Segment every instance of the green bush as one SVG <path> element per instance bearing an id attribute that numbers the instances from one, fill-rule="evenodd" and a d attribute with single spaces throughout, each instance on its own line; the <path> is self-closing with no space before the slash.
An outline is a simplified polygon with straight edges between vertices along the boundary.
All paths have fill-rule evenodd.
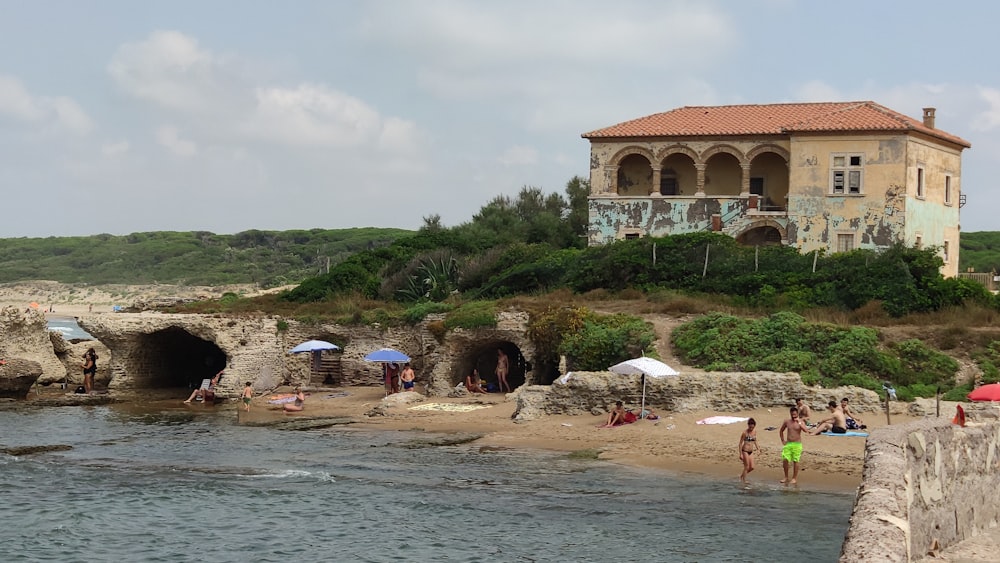
<path id="1" fill-rule="evenodd" d="M 926 393 L 928 386 L 951 389 L 958 366 L 957 361 L 915 339 L 898 343 L 881 350 L 878 334 L 874 329 L 863 327 L 843 327 L 820 323 L 809 323 L 801 316 L 788 312 L 780 312 L 760 319 L 746 319 L 715 313 L 696 318 L 674 329 L 672 339 L 675 351 L 685 362 L 710 370 L 799 372 L 805 384 L 821 384 L 826 386 L 853 385 L 879 391 L 883 381 L 891 381 L 898 387 L 908 387 L 906 393 L 910 396 Z"/>
<path id="2" fill-rule="evenodd" d="M 593 315 L 584 324 L 583 329 L 564 336 L 559 352 L 567 357 L 575 370 L 592 371 L 600 371 L 622 361 L 641 356 L 657 337 L 650 324 L 634 316 L 619 314 L 609 316 Z"/>
<path id="3" fill-rule="evenodd" d="M 403 321 L 410 325 L 415 325 L 423 320 L 428 314 L 442 313 L 446 313 L 454 309 L 453 305 L 446 303 L 428 301 L 414 304 L 405 310 L 402 317 Z"/>
<path id="4" fill-rule="evenodd" d="M 467 328 L 496 327 L 496 314 L 497 314 L 495 302 L 489 301 L 474 301 L 465 304 L 449 312 L 443 324 L 447 330 L 452 330 L 456 328 Z"/>

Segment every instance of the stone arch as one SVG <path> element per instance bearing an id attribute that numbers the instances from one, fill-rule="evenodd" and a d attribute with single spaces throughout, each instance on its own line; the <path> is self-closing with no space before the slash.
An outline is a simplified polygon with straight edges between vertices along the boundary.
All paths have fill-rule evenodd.
<path id="1" fill-rule="evenodd" d="M 643 147 L 635 146 L 627 146 L 618 151 L 610 158 L 606 164 L 611 165 L 620 165 L 622 160 L 627 157 L 633 155 L 637 155 L 645 157 L 650 164 L 657 161 L 650 150 Z"/>
<path id="2" fill-rule="evenodd" d="M 714 145 L 703 151 L 701 154 L 700 162 L 707 163 L 710 158 L 716 155 L 723 153 L 729 154 L 735 157 L 741 165 L 749 164 L 747 157 L 743 152 L 734 146 L 725 143 Z"/>
<path id="3" fill-rule="evenodd" d="M 688 156 L 695 163 L 701 163 L 700 158 L 697 152 L 685 145 L 675 144 L 663 148 L 657 151 L 655 160 L 653 161 L 662 163 L 666 158 L 674 154 L 682 154 Z"/>
<path id="4" fill-rule="evenodd" d="M 226 353 L 213 342 L 197 337 L 179 327 L 169 327 L 150 333 L 137 335 L 134 344 L 135 352 L 128 357 L 123 367 L 126 372 L 131 374 L 135 386 L 141 388 L 194 388 L 204 379 L 210 378 L 227 366 L 228 360 Z"/>
<path id="5" fill-rule="evenodd" d="M 471 373 L 473 369 L 478 369 L 480 377 L 485 385 L 491 384 L 499 388 L 496 371 L 498 357 L 497 350 L 502 349 L 508 357 L 509 370 L 507 381 L 513 390 L 529 382 L 531 378 L 532 364 L 518 345 L 513 342 L 499 338 L 489 338 L 474 342 L 471 346 L 467 347 L 458 359 L 453 362 L 450 377 L 450 387 L 465 383 L 466 376 Z"/>
<path id="6" fill-rule="evenodd" d="M 738 244 L 749 246 L 757 246 L 778 245 L 785 244 L 787 240 L 787 231 L 782 225 L 771 219 L 762 219 L 753 222 L 744 229 L 735 237 Z"/>
<path id="7" fill-rule="evenodd" d="M 782 147 L 774 144 L 765 144 L 756 146 L 746 153 L 747 162 L 752 162 L 754 158 L 764 153 L 774 153 L 776 154 L 785 160 L 786 164 L 790 161 L 790 153 Z"/>

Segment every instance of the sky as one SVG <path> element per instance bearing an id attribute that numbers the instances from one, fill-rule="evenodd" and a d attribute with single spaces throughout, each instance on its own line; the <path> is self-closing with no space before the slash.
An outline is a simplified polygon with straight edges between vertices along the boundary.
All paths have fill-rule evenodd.
<path id="1" fill-rule="evenodd" d="M 936 126 L 973 143 L 963 154 L 961 188 L 969 203 L 961 209 L 963 232 L 1000 230 L 1000 196 L 991 166 L 1000 161 L 1000 32 L 1000 3 L 842 0 L 834 3 L 808 0 L 676 1 L 507 0 L 503 1 L 388 0 L 370 1 L 173 0 L 169 2 L 0 0 L 0 237 L 40 237 L 163 231 L 208 231 L 226 235 L 250 229 L 273 230 L 364 227 L 418 228 L 436 214 L 445 227 L 465 223 L 495 196 L 515 196 L 526 185 L 561 194 L 570 178 L 589 175 L 589 144 L 580 134 L 627 120 L 684 106 L 824 101 L 871 100 L 918 119 L 923 107 L 936 107 Z"/>

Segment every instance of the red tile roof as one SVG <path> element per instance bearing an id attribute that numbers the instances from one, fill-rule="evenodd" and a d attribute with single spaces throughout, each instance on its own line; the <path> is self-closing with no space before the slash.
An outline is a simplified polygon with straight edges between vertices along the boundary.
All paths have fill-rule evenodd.
<path id="1" fill-rule="evenodd" d="M 784 135 L 806 132 L 919 132 L 967 148 L 972 147 L 968 141 L 940 130 L 926 127 L 922 122 L 870 101 L 848 102 L 796 103 L 780 104 L 716 106 L 688 106 L 628 121 L 583 134 L 582 138 L 593 139 L 632 137 L 676 137 L 754 135 Z"/>

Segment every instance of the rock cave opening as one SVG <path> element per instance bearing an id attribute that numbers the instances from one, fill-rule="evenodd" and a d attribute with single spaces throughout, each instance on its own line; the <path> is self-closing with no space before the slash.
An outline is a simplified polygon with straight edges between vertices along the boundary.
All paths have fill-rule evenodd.
<path id="1" fill-rule="evenodd" d="M 513 390 L 526 383 L 528 374 L 532 371 L 531 363 L 523 355 L 519 347 L 508 341 L 490 340 L 478 342 L 460 358 L 452 375 L 452 386 L 464 384 L 466 375 L 471 374 L 473 369 L 477 369 L 484 385 L 490 390 L 499 392 L 498 380 L 496 374 L 496 370 L 498 359 L 498 350 L 502 349 L 508 358 L 509 370 L 507 381 Z"/>
<path id="2" fill-rule="evenodd" d="M 227 356 L 216 344 L 195 336 L 180 328 L 171 327 L 153 333 L 140 335 L 137 339 L 135 351 L 131 356 L 131 365 L 125 367 L 129 372 L 136 375 L 135 380 L 141 387 L 152 388 L 194 388 L 201 384 L 202 380 L 212 377 L 227 365 Z"/>

